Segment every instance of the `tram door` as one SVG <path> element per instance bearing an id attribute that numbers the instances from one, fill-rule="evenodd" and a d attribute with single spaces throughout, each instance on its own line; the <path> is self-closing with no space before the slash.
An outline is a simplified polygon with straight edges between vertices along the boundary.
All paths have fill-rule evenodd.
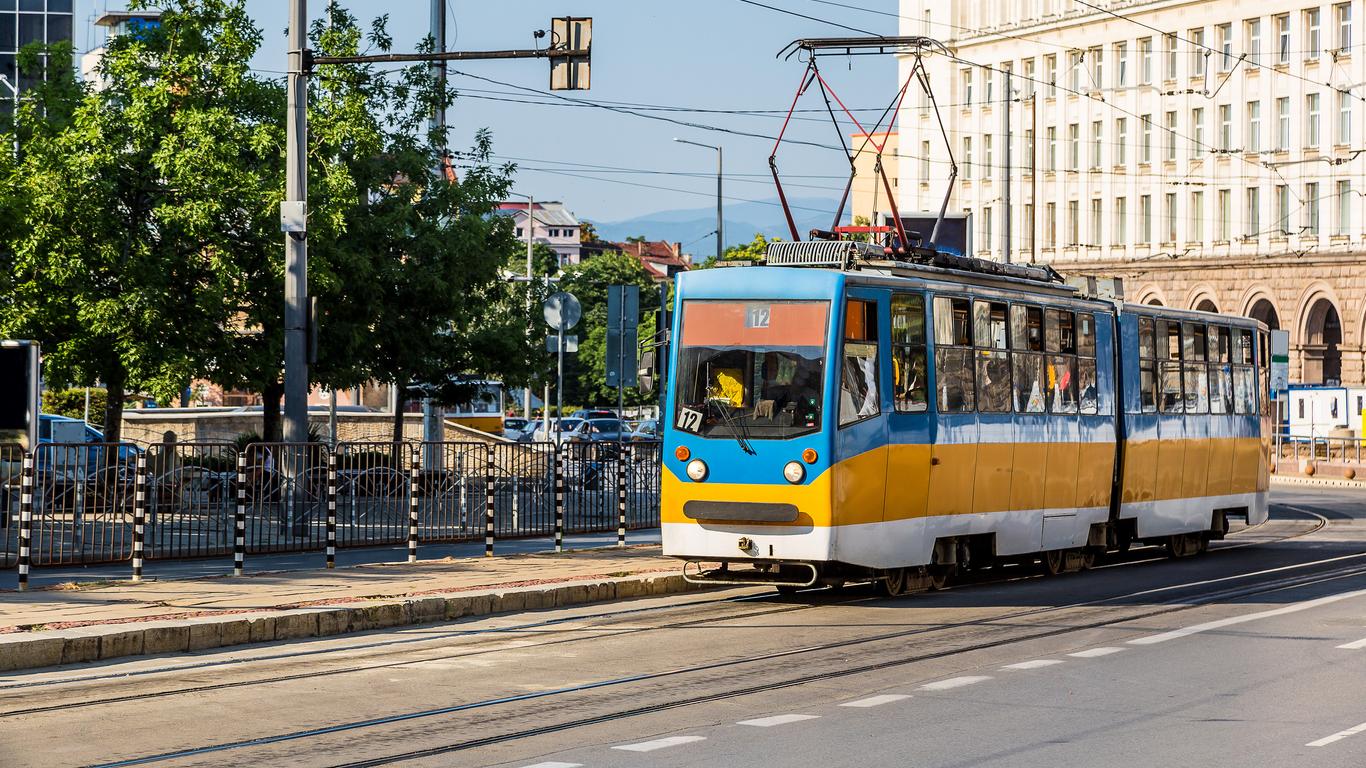
<path id="1" fill-rule="evenodd" d="M 927 331 L 929 327 L 925 294 L 916 292 L 897 292 L 890 295 L 887 369 L 891 396 L 887 424 L 886 485 L 883 520 L 890 521 L 924 517 L 926 513 L 931 458 L 929 398 L 930 394 Z"/>
<path id="2" fill-rule="evenodd" d="M 832 504 L 835 522 L 841 524 L 881 522 L 887 475 L 884 447 L 887 439 L 886 398 L 886 330 L 888 326 L 886 291 L 853 288 L 849 290 L 845 300 L 838 366 L 836 458 Z"/>

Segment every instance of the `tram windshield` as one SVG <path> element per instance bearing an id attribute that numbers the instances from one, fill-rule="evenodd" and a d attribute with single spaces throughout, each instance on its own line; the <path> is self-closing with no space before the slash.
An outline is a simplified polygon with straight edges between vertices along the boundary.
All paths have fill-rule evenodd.
<path id="1" fill-rule="evenodd" d="M 788 438 L 821 430 L 828 301 L 732 301 L 684 300 L 674 423 L 678 429 L 707 437 L 726 437 L 740 440 Z"/>

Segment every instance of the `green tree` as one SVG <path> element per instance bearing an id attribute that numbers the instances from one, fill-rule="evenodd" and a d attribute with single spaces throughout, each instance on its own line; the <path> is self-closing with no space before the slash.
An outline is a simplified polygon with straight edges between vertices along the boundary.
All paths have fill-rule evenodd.
<path id="1" fill-rule="evenodd" d="M 607 288 L 612 285 L 639 285 L 641 311 L 644 319 L 639 328 L 639 336 L 644 339 L 655 333 L 653 311 L 658 308 L 658 288 L 638 260 L 626 254 L 614 252 L 600 255 L 566 268 L 558 289 L 573 293 L 583 305 L 583 319 L 574 331 L 579 337 L 579 353 L 567 357 L 565 402 L 579 402 L 588 405 L 616 404 L 617 390 L 606 386 Z M 655 401 L 655 397 L 627 389 L 625 403 L 632 406 Z"/>
<path id="2" fill-rule="evenodd" d="M 761 233 L 756 233 L 749 243 L 729 246 L 723 251 L 722 260 L 727 261 L 758 261 L 764 257 L 767 245 L 774 242 L 780 242 L 781 238 L 767 238 Z M 713 255 L 695 268 L 713 268 L 716 264 L 717 260 Z"/>
<path id="3" fill-rule="evenodd" d="M 541 243 L 534 243 L 532 249 L 532 263 L 533 275 L 539 277 L 555 276 L 560 270 L 559 257 L 557 252 L 547 244 Z M 525 243 L 518 242 L 512 249 L 505 264 L 505 268 L 511 275 L 519 277 L 525 276 L 526 270 L 526 252 Z"/>

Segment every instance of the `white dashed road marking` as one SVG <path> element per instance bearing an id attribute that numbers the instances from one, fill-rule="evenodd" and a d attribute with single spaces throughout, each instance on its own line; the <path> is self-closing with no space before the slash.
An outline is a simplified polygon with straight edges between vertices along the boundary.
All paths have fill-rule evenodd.
<path id="1" fill-rule="evenodd" d="M 885 704 L 903 700 L 910 698 L 910 695 L 894 694 L 885 694 L 848 702 L 838 705 L 843 707 L 866 708 L 878 706 Z"/>
<path id="2" fill-rule="evenodd" d="M 1358 650 L 1366 648 L 1366 639 L 1356 641 L 1337 646 L 1338 649 Z"/>
<path id="3" fill-rule="evenodd" d="M 705 740 L 704 736 L 675 736 L 634 744 L 615 746 L 611 749 L 634 752 L 649 752 L 683 744 Z"/>
<path id="4" fill-rule="evenodd" d="M 942 691 L 974 684 L 992 679 L 990 676 L 963 676 L 948 679 L 926 684 L 921 686 L 921 690 L 934 691 Z"/>
<path id="5" fill-rule="evenodd" d="M 1307 747 L 1320 747 L 1325 746 L 1346 738 L 1366 731 L 1366 722 L 1354 727 L 1306 744 Z"/>
<path id="6" fill-rule="evenodd" d="M 1004 666 L 1000 669 L 1007 670 L 1031 670 L 1065 663 L 1061 660 L 1051 659 L 1037 659 L 1035 660 L 1027 661 Z"/>
<path id="7" fill-rule="evenodd" d="M 1116 647 L 1099 647 L 1068 654 L 1069 656 L 1077 658 L 1092 658 L 1105 656 L 1121 652 L 1126 649 Z"/>
<path id="8" fill-rule="evenodd" d="M 736 724 L 757 727 L 770 727 L 812 719 L 816 719 L 820 716 L 801 714 L 787 714 L 742 721 L 740 721 Z"/>
<path id="9" fill-rule="evenodd" d="M 1128 641 L 1131 645 L 1150 645 L 1184 637 L 1225 627 L 1302 611 L 1353 598 L 1366 596 L 1366 590 L 1357 590 L 1323 597 L 1289 605 L 1279 608 L 1217 620 L 1178 629 L 1163 633 L 1138 638 Z"/>

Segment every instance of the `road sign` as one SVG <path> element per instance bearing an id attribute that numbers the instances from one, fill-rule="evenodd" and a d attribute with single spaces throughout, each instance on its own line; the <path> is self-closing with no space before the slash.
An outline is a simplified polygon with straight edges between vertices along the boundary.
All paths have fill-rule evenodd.
<path id="1" fill-rule="evenodd" d="M 564 335 L 565 349 L 563 350 L 567 353 L 574 353 L 578 352 L 579 342 L 577 335 Z M 557 342 L 559 337 L 555 334 L 551 334 L 546 336 L 546 345 L 547 351 L 554 353 L 558 352 Z"/>
<path id="2" fill-rule="evenodd" d="M 633 328 L 637 326 L 639 321 L 639 287 L 632 285 L 614 285 L 609 287 L 608 300 L 608 329 Z"/>
<path id="3" fill-rule="evenodd" d="M 592 27 L 592 17 L 560 17 L 552 19 L 551 62 L 551 90 L 585 90 L 590 88 Z"/>
<path id="4" fill-rule="evenodd" d="M 581 319 L 582 311 L 581 306 L 576 297 L 569 293 L 560 291 L 548 296 L 543 303 L 543 313 L 546 323 L 553 329 L 560 331 L 572 329 Z"/>
<path id="5" fill-rule="evenodd" d="M 639 322 L 639 287 L 632 285 L 609 285 L 608 302 L 608 323 L 605 355 L 607 387 L 620 387 L 635 386 L 637 382 L 637 329 Z"/>
<path id="6" fill-rule="evenodd" d="M 1271 330 L 1270 335 L 1270 389 L 1272 393 L 1280 393 L 1288 390 L 1289 382 L 1289 332 L 1281 330 Z"/>

